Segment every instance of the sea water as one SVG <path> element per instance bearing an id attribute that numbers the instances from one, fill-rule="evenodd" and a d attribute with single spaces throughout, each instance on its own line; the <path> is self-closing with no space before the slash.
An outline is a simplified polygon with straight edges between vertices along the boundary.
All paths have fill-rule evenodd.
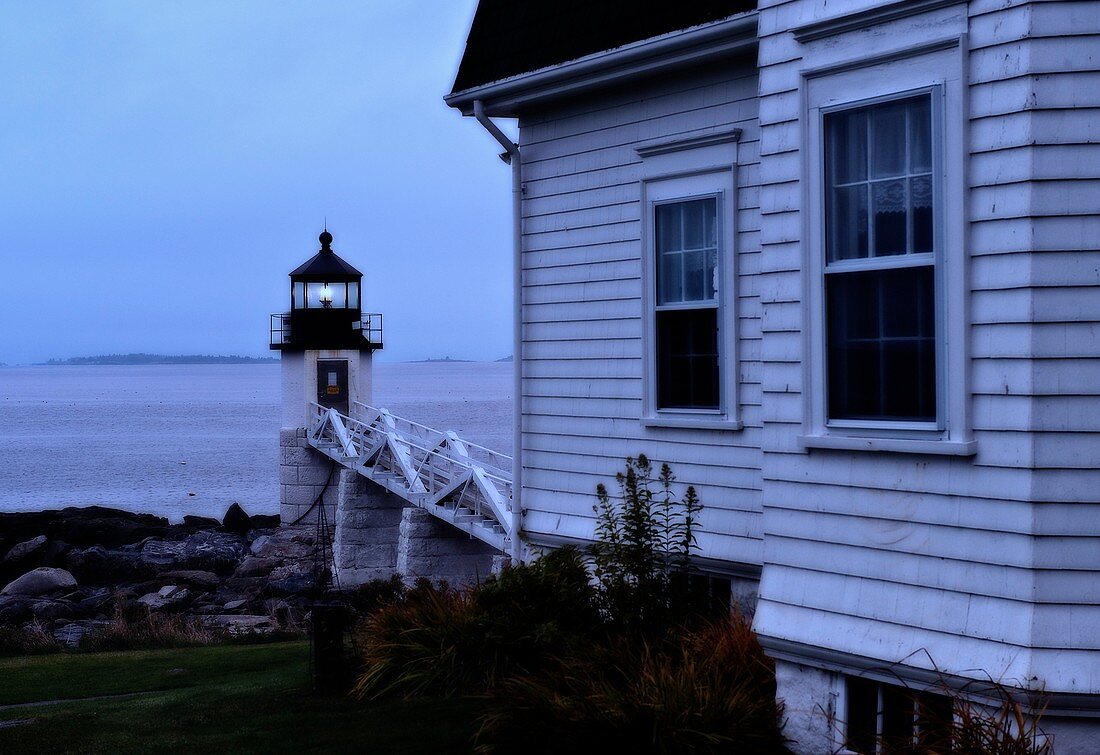
<path id="1" fill-rule="evenodd" d="M 239 502 L 251 513 L 278 513 L 278 432 L 280 424 L 280 370 L 277 363 L 226 365 L 48 366 L 0 368 L 0 511 L 25 511 L 96 504 L 163 515 L 177 522 L 185 514 L 220 517 L 230 502 Z M 396 414 L 440 430 L 453 430 L 466 440 L 511 454 L 511 363 L 430 362 L 375 365 L 374 403 Z"/>

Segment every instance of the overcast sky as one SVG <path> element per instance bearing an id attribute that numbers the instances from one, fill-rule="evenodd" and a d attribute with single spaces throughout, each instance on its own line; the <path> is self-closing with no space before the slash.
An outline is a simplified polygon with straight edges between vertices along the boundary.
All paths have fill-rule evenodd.
<path id="1" fill-rule="evenodd" d="M 443 105 L 460 56 L 476 0 L 361 0 L 157 2 L 11 0 L 0 4 L 0 261 L 0 362 L 25 363 L 59 357 L 135 351 L 267 355 L 268 314 L 288 308 L 288 272 L 315 252 L 326 215 L 336 251 L 365 272 L 366 310 L 385 313 L 385 360 L 439 357 L 494 359 L 510 354 L 509 176 L 496 144 L 476 123 Z"/>

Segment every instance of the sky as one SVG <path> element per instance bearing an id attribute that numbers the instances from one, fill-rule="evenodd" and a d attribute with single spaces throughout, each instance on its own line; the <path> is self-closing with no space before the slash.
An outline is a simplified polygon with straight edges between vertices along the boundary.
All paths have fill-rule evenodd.
<path id="1" fill-rule="evenodd" d="M 0 363 L 23 364 L 64 357 L 133 352 L 267 355 L 268 315 L 289 308 L 289 271 L 315 253 L 326 216 L 335 251 L 365 273 L 365 310 L 385 314 L 385 362 L 435 358 L 498 359 L 511 353 L 510 183 L 497 143 L 475 122 L 444 105 L 464 44 L 476 0 L 131 1 L 12 0 L 0 4 L 0 281 Z"/>

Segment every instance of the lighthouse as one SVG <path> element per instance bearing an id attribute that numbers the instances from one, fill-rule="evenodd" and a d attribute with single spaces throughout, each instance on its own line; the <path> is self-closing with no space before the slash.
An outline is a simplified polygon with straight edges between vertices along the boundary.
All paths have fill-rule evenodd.
<path id="1" fill-rule="evenodd" d="M 362 273 L 334 252 L 332 235 L 326 228 L 318 237 L 321 246 L 317 253 L 290 273 L 289 311 L 270 315 L 270 348 L 280 352 L 282 397 L 280 492 L 280 511 L 283 523 L 311 523 L 318 505 L 335 506 L 336 491 L 331 464 L 307 444 L 306 432 L 311 415 L 332 408 L 346 417 L 356 413 L 356 405 L 371 403 L 372 353 L 382 348 L 382 314 L 363 312 Z"/>

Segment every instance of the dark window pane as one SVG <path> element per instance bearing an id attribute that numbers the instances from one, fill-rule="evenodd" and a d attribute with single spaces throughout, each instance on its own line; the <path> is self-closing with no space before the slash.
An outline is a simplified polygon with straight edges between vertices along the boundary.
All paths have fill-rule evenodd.
<path id="1" fill-rule="evenodd" d="M 704 292 L 708 285 L 708 281 L 711 277 L 710 270 L 706 270 L 707 254 L 702 250 L 683 252 L 684 266 L 684 301 L 699 301 L 709 298 Z"/>
<path id="2" fill-rule="evenodd" d="M 826 116 L 825 124 L 827 143 L 827 173 L 830 184 L 842 184 L 867 180 L 867 114 L 866 109 L 833 114 Z"/>
<path id="3" fill-rule="evenodd" d="M 887 256 L 907 253 L 907 194 L 905 181 L 887 181 L 872 184 L 872 201 L 875 235 L 875 249 L 874 256 Z"/>
<path id="4" fill-rule="evenodd" d="M 884 178 L 902 175 L 906 172 L 906 113 L 908 102 L 898 102 L 871 108 L 871 178 Z"/>
<path id="5" fill-rule="evenodd" d="M 658 269 L 658 304 L 677 303 L 683 301 L 683 280 L 682 269 L 683 259 L 681 253 L 672 253 L 659 256 L 660 263 Z"/>
<path id="6" fill-rule="evenodd" d="M 705 309 L 657 311 L 657 380 L 658 408 L 692 408 L 715 409 L 719 408 L 719 365 L 718 354 L 717 309 Z"/>
<path id="7" fill-rule="evenodd" d="M 876 752 L 878 695 L 877 685 L 867 680 L 850 677 L 847 681 L 847 721 L 845 743 L 848 749 L 864 755 L 872 755 Z"/>
<path id="8" fill-rule="evenodd" d="M 909 179 L 910 215 L 912 226 L 912 253 L 925 253 L 933 251 L 933 190 L 932 177 L 928 175 Z"/>
<path id="9" fill-rule="evenodd" d="M 919 751 L 933 753 L 950 753 L 951 747 L 953 720 L 953 703 L 949 697 L 926 692 L 916 695 L 917 711 L 917 742 Z"/>
<path id="10" fill-rule="evenodd" d="M 882 685 L 882 752 L 887 753 L 911 753 L 913 749 L 915 726 L 915 714 L 912 693 L 905 688 L 889 685 Z"/>
<path id="11" fill-rule="evenodd" d="M 656 206 L 655 223 L 655 233 L 657 241 L 657 247 L 658 254 L 669 251 L 675 251 L 683 248 L 682 239 L 681 209 L 678 204 Z"/>
<path id="12" fill-rule="evenodd" d="M 829 227 L 827 258 L 829 262 L 848 259 L 863 258 L 868 257 L 868 188 L 866 184 L 839 188 L 829 191 L 828 223 Z"/>
<path id="13" fill-rule="evenodd" d="M 828 411 L 830 419 L 849 419 L 934 421 L 936 417 L 936 393 L 934 271 L 932 265 L 908 268 L 826 275 Z"/>
<path id="14" fill-rule="evenodd" d="M 705 200 L 680 203 L 683 210 L 684 249 L 698 249 L 703 247 L 706 234 L 704 211 L 704 205 L 712 202 Z"/>
<path id="15" fill-rule="evenodd" d="M 910 164 L 909 169 L 910 174 L 929 172 L 932 170 L 931 119 L 931 104 L 928 96 L 909 101 L 909 138 L 910 142 L 909 153 Z"/>
<path id="16" fill-rule="evenodd" d="M 715 200 L 709 200 L 704 202 L 704 221 L 706 233 L 705 245 L 709 247 L 717 247 L 717 204 Z"/>

